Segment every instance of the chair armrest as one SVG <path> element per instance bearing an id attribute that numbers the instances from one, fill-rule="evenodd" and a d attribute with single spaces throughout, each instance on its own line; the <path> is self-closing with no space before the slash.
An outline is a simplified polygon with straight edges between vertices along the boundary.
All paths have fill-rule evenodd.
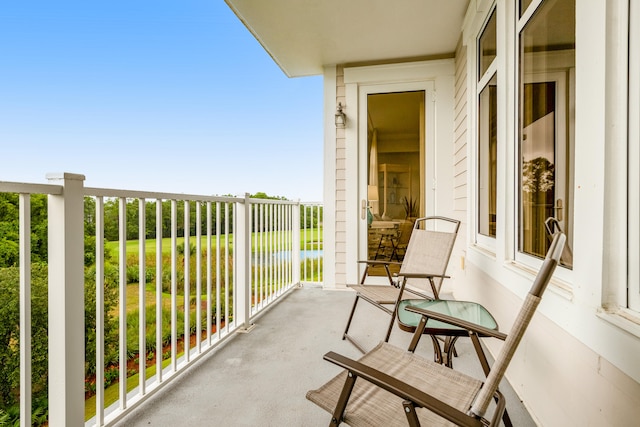
<path id="1" fill-rule="evenodd" d="M 474 417 L 470 416 L 426 393 L 389 375 L 369 366 L 334 352 L 329 352 L 324 355 L 324 359 L 341 367 L 373 384 L 386 390 L 405 400 L 409 400 L 419 407 L 424 407 L 437 414 L 462 426 L 478 427 L 482 426 L 481 421 Z"/>
<path id="2" fill-rule="evenodd" d="M 400 266 L 403 264 L 399 262 L 380 260 L 359 260 L 358 263 L 365 263 L 369 265 L 396 265 Z"/>
<path id="3" fill-rule="evenodd" d="M 419 314 L 427 318 L 431 318 L 443 322 L 465 329 L 468 331 L 473 332 L 479 335 L 493 337 L 502 340 L 506 339 L 507 335 L 501 332 L 470 322 L 451 316 L 427 310 L 414 306 L 409 305 L 405 307 L 405 310 Z"/>
<path id="4" fill-rule="evenodd" d="M 445 278 L 450 278 L 450 276 L 441 274 L 421 273 L 406 273 L 401 275 L 401 277 L 408 278 L 434 278 L 438 277 Z"/>

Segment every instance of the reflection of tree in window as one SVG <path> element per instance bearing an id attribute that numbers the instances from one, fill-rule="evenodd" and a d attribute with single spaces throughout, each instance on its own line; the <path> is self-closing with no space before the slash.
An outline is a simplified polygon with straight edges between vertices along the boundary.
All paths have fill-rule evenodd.
<path id="1" fill-rule="evenodd" d="M 542 256 L 546 252 L 548 243 L 545 235 L 544 228 L 539 225 L 544 223 L 545 219 L 554 215 L 555 185 L 554 173 L 555 153 L 555 82 L 542 82 L 524 85 L 523 124 L 521 151 L 522 190 L 523 242 L 524 250 L 532 254 Z"/>
<path id="2" fill-rule="evenodd" d="M 538 157 L 538 158 L 528 161 L 523 164 L 523 191 L 533 194 L 544 193 L 553 191 L 554 185 L 554 165 L 551 163 L 545 157 Z"/>

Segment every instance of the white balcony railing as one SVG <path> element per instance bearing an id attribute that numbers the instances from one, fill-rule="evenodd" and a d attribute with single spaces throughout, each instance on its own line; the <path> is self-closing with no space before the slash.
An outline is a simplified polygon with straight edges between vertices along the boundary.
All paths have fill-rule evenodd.
<path id="1" fill-rule="evenodd" d="M 47 185 L 0 182 L 0 193 L 16 193 L 19 199 L 20 375 L 20 425 L 30 425 L 32 416 L 31 253 L 31 202 L 33 195 L 47 195 L 48 256 L 48 425 L 108 425 L 115 422 L 178 375 L 197 359 L 235 333 L 250 329 L 254 317 L 298 284 L 322 281 L 322 206 L 282 200 L 190 195 L 91 188 L 84 187 L 82 174 L 49 175 Z M 85 405 L 85 392 L 95 390 L 95 403 Z M 95 358 L 86 356 L 85 343 L 95 347 Z M 86 236 L 85 227 L 95 228 L 95 242 Z M 95 308 L 85 306 L 95 290 Z M 112 392 L 107 396 L 105 386 L 113 380 Z M 87 253 L 95 253 L 95 262 L 87 257 Z M 95 338 L 91 330 L 95 320 Z M 112 339 L 117 330 L 117 343 Z"/>

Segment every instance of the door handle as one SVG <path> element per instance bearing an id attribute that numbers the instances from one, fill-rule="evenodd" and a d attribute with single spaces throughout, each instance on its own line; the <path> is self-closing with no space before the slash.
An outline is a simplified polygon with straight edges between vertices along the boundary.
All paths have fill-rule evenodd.
<path id="1" fill-rule="evenodd" d="M 556 204 L 554 207 L 555 212 L 555 216 L 558 221 L 563 221 L 563 201 L 562 199 L 558 199 L 556 200 Z"/>
<path id="2" fill-rule="evenodd" d="M 361 206 L 362 204 L 361 215 L 361 219 L 365 220 L 366 218 L 367 220 L 367 209 L 368 205 L 367 204 L 367 200 L 363 199 L 362 198 Z"/>

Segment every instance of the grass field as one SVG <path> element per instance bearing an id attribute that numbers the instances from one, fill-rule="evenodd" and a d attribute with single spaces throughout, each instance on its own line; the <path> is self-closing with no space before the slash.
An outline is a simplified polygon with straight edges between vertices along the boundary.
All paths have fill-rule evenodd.
<path id="1" fill-rule="evenodd" d="M 300 242 L 301 249 L 318 249 L 319 243 L 321 246 L 322 240 L 322 228 L 318 229 L 307 229 L 303 234 L 301 231 Z M 263 242 L 267 242 L 276 240 L 282 236 L 284 232 L 266 232 L 258 234 L 258 246 Z M 126 250 L 128 254 L 138 253 L 139 249 L 139 240 L 128 240 L 126 243 Z M 145 242 L 145 251 L 147 255 L 154 255 L 156 252 L 156 239 L 147 239 Z M 105 248 L 117 257 L 119 245 L 119 241 L 109 241 L 105 243 Z M 167 255 L 171 253 L 171 238 L 162 238 L 162 253 Z M 252 233 L 252 251 L 256 251 L 256 234 Z M 201 244 L 204 252 L 207 242 L 206 237 L 201 237 Z M 214 251 L 217 246 L 216 236 L 212 236 L 212 247 Z M 190 240 L 190 244 L 195 246 L 197 237 L 191 235 Z M 231 233 L 228 237 L 230 247 L 233 247 L 233 236 Z M 225 236 L 221 236 L 220 241 L 223 248 L 227 240 Z M 179 237 L 176 244 L 181 246 L 184 242 L 184 237 Z"/>
<path id="2" fill-rule="evenodd" d="M 139 283 L 131 283 L 127 285 L 126 292 L 126 308 L 128 313 L 134 310 L 139 310 Z M 155 283 L 147 283 L 145 287 L 146 302 L 146 306 L 155 306 L 156 291 L 155 287 Z M 171 294 L 162 292 L 163 302 L 162 306 L 170 310 L 171 306 Z"/>

